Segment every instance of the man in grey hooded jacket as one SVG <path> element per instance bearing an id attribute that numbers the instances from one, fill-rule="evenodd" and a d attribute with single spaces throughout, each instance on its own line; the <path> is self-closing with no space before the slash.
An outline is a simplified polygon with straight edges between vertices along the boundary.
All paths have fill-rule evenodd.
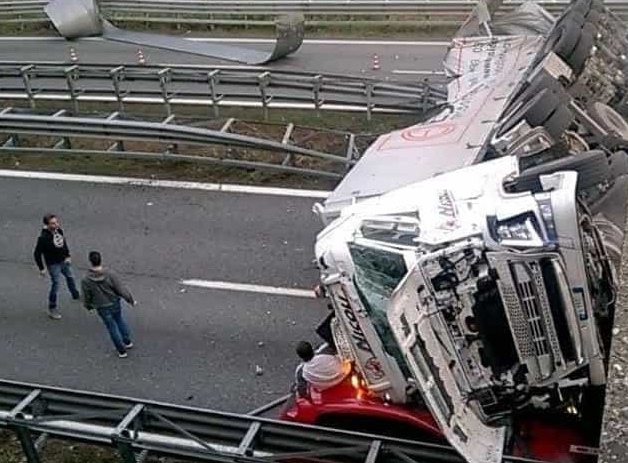
<path id="1" fill-rule="evenodd" d="M 89 311 L 96 310 L 103 321 L 121 359 L 127 357 L 127 350 L 133 347 L 129 328 L 123 317 L 121 305 L 121 298 L 131 305 L 136 305 L 134 298 L 113 272 L 103 268 L 101 254 L 96 251 L 90 251 L 89 256 L 91 267 L 88 273 L 81 283 L 84 305 Z"/>

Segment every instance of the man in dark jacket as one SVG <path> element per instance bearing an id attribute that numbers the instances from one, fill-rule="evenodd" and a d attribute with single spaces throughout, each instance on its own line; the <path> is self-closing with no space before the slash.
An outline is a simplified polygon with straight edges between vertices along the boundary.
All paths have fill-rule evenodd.
<path id="1" fill-rule="evenodd" d="M 136 305 L 134 298 L 114 273 L 103 268 L 101 253 L 92 250 L 89 254 L 91 268 L 87 275 L 81 282 L 84 306 L 90 311 L 96 310 L 103 321 L 121 359 L 127 357 L 127 350 L 133 347 L 129 328 L 123 317 L 121 305 L 121 298 L 131 305 Z"/>
<path id="2" fill-rule="evenodd" d="M 79 296 L 72 270 L 69 249 L 58 219 L 54 214 L 48 214 L 43 217 L 44 227 L 38 239 L 34 252 L 34 259 L 42 275 L 45 276 L 47 268 L 51 283 L 48 299 L 48 306 L 49 316 L 54 319 L 60 319 L 61 316 L 57 310 L 57 296 L 61 274 L 66 278 L 68 288 L 74 300 L 78 300 Z"/>

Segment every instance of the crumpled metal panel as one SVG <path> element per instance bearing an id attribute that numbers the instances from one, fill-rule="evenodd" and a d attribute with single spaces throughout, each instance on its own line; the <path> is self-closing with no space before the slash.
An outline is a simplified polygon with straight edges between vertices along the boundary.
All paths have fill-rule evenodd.
<path id="1" fill-rule="evenodd" d="M 108 40 L 176 51 L 204 56 L 253 65 L 265 64 L 282 58 L 294 52 L 300 48 L 304 35 L 304 17 L 300 14 L 295 14 L 277 19 L 276 27 L 276 42 L 272 51 L 264 51 L 235 46 L 212 43 L 194 42 L 178 37 L 159 34 L 146 33 L 129 31 L 118 28 L 100 16 L 95 0 L 51 0 L 45 8 L 47 14 L 60 34 L 67 39 L 72 39 L 93 36 L 101 36 Z"/>
<path id="2" fill-rule="evenodd" d="M 325 202 L 325 207 L 330 215 L 351 203 L 380 195 L 395 189 L 473 164 L 480 159 L 488 139 L 512 91 L 520 81 L 543 42 L 542 36 L 516 36 L 512 37 L 463 37 L 454 39 L 445 60 L 445 67 L 450 74 L 460 76 L 448 85 L 448 108 L 428 121 L 380 136 L 367 150 L 361 159 L 345 177 Z"/>
<path id="3" fill-rule="evenodd" d="M 100 36 L 103 31 L 101 19 L 97 3 L 93 0 L 52 0 L 43 8 L 55 27 L 64 38 L 70 39 L 93 36 Z"/>
<path id="4" fill-rule="evenodd" d="M 547 35 L 552 27 L 555 19 L 534 1 L 526 1 L 510 12 L 505 13 L 495 18 L 495 14 L 502 4 L 502 0 L 487 0 L 485 4 L 491 19 L 489 26 L 493 35 Z M 467 19 L 456 33 L 454 37 L 473 37 L 486 35 L 486 31 L 481 27 L 478 19 L 481 10 L 477 5 Z"/>

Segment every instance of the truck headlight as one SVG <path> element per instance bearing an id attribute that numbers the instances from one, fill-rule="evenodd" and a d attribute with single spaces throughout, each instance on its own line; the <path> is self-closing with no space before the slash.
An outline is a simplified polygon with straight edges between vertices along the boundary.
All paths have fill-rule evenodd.
<path id="1" fill-rule="evenodd" d="M 557 241 L 557 234 L 554 219 L 553 209 L 549 198 L 544 198 L 542 199 L 537 199 L 538 206 L 546 229 L 547 235 L 549 241 Z"/>
<path id="2" fill-rule="evenodd" d="M 542 246 L 544 242 L 541 236 L 540 229 L 536 217 L 533 213 L 529 212 L 504 220 L 500 221 L 493 216 L 488 218 L 489 231 L 493 239 L 503 245 L 522 246 Z"/>

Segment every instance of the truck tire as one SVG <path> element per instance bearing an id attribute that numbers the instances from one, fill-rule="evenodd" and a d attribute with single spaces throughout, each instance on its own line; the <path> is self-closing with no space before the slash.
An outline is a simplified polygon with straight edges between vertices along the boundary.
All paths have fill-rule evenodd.
<path id="1" fill-rule="evenodd" d="M 578 42 L 571 54 L 567 57 L 565 57 L 565 60 L 572 69 L 575 75 L 581 74 L 585 64 L 590 55 L 594 42 L 594 35 L 590 30 L 583 29 Z"/>
<path id="2" fill-rule="evenodd" d="M 579 41 L 582 24 L 571 18 L 565 17 L 564 21 L 558 23 L 550 35 L 543 49 L 541 59 L 543 59 L 548 53 L 552 51 L 560 57 L 565 59 L 573 52 Z"/>
<path id="3" fill-rule="evenodd" d="M 533 80 L 521 91 L 520 91 L 512 101 L 515 102 L 529 100 L 545 89 L 557 95 L 562 103 L 566 103 L 570 101 L 571 97 L 568 93 L 563 85 L 556 79 L 546 74 L 541 73 L 533 78 Z M 508 106 L 512 107 L 512 104 Z"/>
<path id="4" fill-rule="evenodd" d="M 541 192 L 542 188 L 539 176 L 550 174 L 561 171 L 575 171 L 578 173 L 577 190 L 586 190 L 610 179 L 611 175 L 609 163 L 605 153 L 599 150 L 593 150 L 588 152 L 569 156 L 532 167 L 523 171 L 515 180 L 512 186 L 514 190 L 520 192 L 524 191 Z"/>
<path id="5" fill-rule="evenodd" d="M 587 111 L 590 117 L 596 121 L 602 128 L 611 134 L 625 141 L 628 141 L 628 124 L 624 118 L 612 108 L 605 104 L 599 102 L 595 102 L 589 106 Z"/>
<path id="6" fill-rule="evenodd" d="M 572 9 L 568 9 L 563 12 L 555 22 L 556 26 L 562 24 L 566 21 L 571 21 L 581 26 L 585 23 L 585 18 L 588 13 L 581 10 Z"/>
<path id="7" fill-rule="evenodd" d="M 589 12 L 591 8 L 592 2 L 591 0 L 576 0 L 576 1 L 572 3 L 572 10 L 575 11 L 579 12 L 584 15 L 585 15 Z"/>
<path id="8" fill-rule="evenodd" d="M 592 10 L 590 10 L 590 11 L 586 16 L 585 18 L 587 22 L 594 25 L 595 27 L 598 23 L 599 25 L 601 15 L 598 11 Z"/>
<path id="9" fill-rule="evenodd" d="M 559 97 L 554 93 L 549 90 L 544 89 L 534 98 L 528 101 L 528 105 L 524 104 L 525 109 L 522 107 L 522 118 L 526 119 L 531 126 L 538 126 L 543 124 L 556 110 L 560 103 Z"/>
<path id="10" fill-rule="evenodd" d="M 609 158 L 609 164 L 611 172 L 613 178 L 617 178 L 622 176 L 628 174 L 628 154 L 624 151 L 617 151 L 612 154 Z"/>
<path id="11" fill-rule="evenodd" d="M 528 100 L 522 100 L 521 106 L 505 116 L 505 121 L 499 131 L 498 136 L 502 135 L 510 130 L 522 120 L 526 120 L 530 126 L 534 127 L 542 125 L 556 110 L 560 105 L 560 98 L 555 94 L 547 89 L 543 89 Z"/>
<path id="12" fill-rule="evenodd" d="M 592 0 L 591 3 L 590 7 L 590 11 L 596 11 L 599 13 L 604 13 L 605 11 L 605 7 L 603 2 L 599 0 Z"/>
<path id="13" fill-rule="evenodd" d="M 549 135 L 556 140 L 560 139 L 561 135 L 571 126 L 575 118 L 568 106 L 564 105 L 560 105 L 548 119 L 543 124 L 543 126 Z"/>

